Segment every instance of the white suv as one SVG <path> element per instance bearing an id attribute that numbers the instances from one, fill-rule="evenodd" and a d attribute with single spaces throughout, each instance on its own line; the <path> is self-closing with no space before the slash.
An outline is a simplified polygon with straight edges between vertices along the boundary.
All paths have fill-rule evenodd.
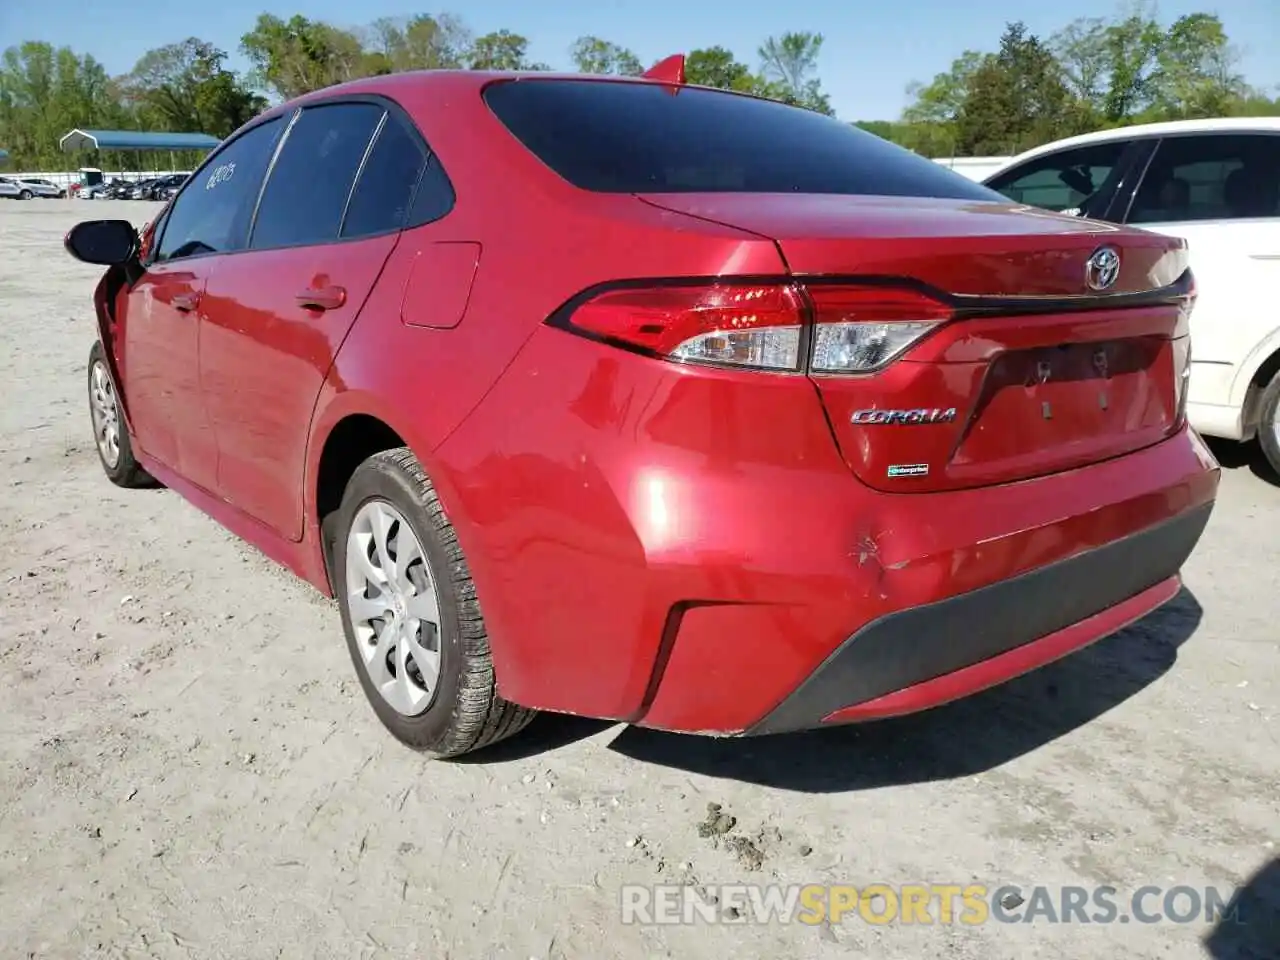
<path id="1" fill-rule="evenodd" d="M 1280 117 L 1182 121 L 1133 126 L 1058 141 L 1016 156 L 983 182 L 1016 202 L 1184 237 L 1188 242 L 1199 295 L 1192 319 L 1192 367 L 1187 411 L 1192 424 L 1202 434 L 1240 441 L 1258 439 L 1270 465 L 1280 474 L 1280 298 L 1272 298 L 1280 287 Z"/>

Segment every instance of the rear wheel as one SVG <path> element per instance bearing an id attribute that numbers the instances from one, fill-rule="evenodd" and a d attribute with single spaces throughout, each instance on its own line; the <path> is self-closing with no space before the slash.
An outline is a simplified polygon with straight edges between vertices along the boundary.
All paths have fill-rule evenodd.
<path id="1" fill-rule="evenodd" d="M 99 340 L 91 348 L 88 369 L 88 389 L 91 419 L 94 431 L 95 445 L 104 471 L 111 481 L 120 487 L 131 488 L 154 486 L 155 482 L 134 457 L 129 436 L 121 418 L 117 392 L 102 345 Z"/>
<path id="2" fill-rule="evenodd" d="M 524 728 L 536 712 L 504 701 L 498 693 L 488 640 L 466 559 L 429 479 L 412 453 L 402 448 L 373 455 L 357 469 L 346 489 L 334 529 L 331 569 L 350 653 L 364 691 L 380 720 L 399 741 L 437 758 L 456 756 L 501 740 Z"/>
<path id="3" fill-rule="evenodd" d="M 1260 417 L 1258 428 L 1258 439 L 1263 452 L 1273 472 L 1280 478 L 1280 370 L 1272 378 L 1262 397 Z"/>
<path id="4" fill-rule="evenodd" d="M 20 192 L 19 197 L 23 200 L 28 200 L 32 199 L 33 195 L 31 191 L 25 189 Z"/>

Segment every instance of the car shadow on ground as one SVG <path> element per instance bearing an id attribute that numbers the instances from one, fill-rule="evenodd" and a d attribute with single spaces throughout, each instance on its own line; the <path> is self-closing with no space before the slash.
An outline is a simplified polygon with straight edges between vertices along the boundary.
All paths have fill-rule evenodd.
<path id="1" fill-rule="evenodd" d="M 1134 625 L 1077 653 L 989 691 L 913 716 L 818 731 L 754 738 L 716 738 L 675 734 L 624 726 L 608 748 L 634 760 L 708 775 L 809 793 L 844 792 L 962 777 L 989 770 L 1054 740 L 1099 717 L 1153 683 L 1174 665 L 1179 647 L 1194 634 L 1202 618 L 1202 607 L 1185 587 L 1173 600 Z M 602 732 L 615 724 L 556 715 L 539 717 L 521 735 L 461 759 L 487 763 L 503 762 L 535 756 Z"/>
<path id="2" fill-rule="evenodd" d="M 1237 892 L 1210 932 L 1203 940 L 1207 954 L 1215 960 L 1268 960 L 1280 956 L 1280 857 L 1264 865 Z"/>
<path id="3" fill-rule="evenodd" d="M 1205 442 L 1223 469 L 1232 471 L 1246 469 L 1261 480 L 1271 484 L 1280 485 L 1280 478 L 1266 460 L 1258 443 L 1254 442 L 1244 444 L 1212 437 L 1204 437 Z"/>

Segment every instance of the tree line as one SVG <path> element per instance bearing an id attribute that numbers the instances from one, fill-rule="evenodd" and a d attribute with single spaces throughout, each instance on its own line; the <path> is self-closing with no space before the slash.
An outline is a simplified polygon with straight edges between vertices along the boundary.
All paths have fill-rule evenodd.
<path id="1" fill-rule="evenodd" d="M 242 74 L 227 68 L 229 53 L 195 36 L 145 53 L 127 75 L 112 77 L 94 57 L 35 40 L 8 48 L 0 58 L 0 142 L 17 168 L 59 167 L 58 138 L 72 128 L 203 132 L 222 138 L 276 101 L 351 79 L 416 69 L 549 70 L 549 65 L 530 60 L 528 38 L 505 29 L 475 36 L 458 16 L 447 14 L 384 18 L 354 30 L 299 15 L 286 19 L 263 13 L 239 43 L 249 69 Z M 994 51 L 964 51 L 945 72 L 908 88 L 911 103 L 895 121 L 854 121 L 860 126 L 928 156 L 1007 155 L 1064 136 L 1137 122 L 1210 116 L 1280 114 L 1280 98 L 1250 86 L 1238 69 L 1239 56 L 1216 15 L 1195 12 L 1163 25 L 1152 6 L 1129 6 L 1111 18 L 1079 18 L 1047 38 L 1036 37 L 1020 22 L 1008 23 Z M 764 39 L 749 63 L 721 45 L 688 51 L 687 81 L 772 98 L 827 114 L 834 113 L 817 71 L 824 40 L 822 33 L 798 31 Z M 584 73 L 638 75 L 647 67 L 629 48 L 599 37 L 582 36 L 566 51 L 573 68 Z"/>
<path id="2" fill-rule="evenodd" d="M 994 52 L 965 51 L 928 83 L 913 83 L 907 90 L 913 101 L 898 121 L 861 123 L 865 128 L 928 156 L 977 156 L 1010 155 L 1059 138 L 1138 123 L 1226 116 L 1280 115 L 1280 96 L 1250 85 L 1239 69 L 1240 56 L 1216 14 L 1190 13 L 1163 25 L 1152 6 L 1139 3 L 1127 6 L 1112 18 L 1079 18 L 1044 39 L 1033 34 L 1020 22 L 1008 23 Z"/>

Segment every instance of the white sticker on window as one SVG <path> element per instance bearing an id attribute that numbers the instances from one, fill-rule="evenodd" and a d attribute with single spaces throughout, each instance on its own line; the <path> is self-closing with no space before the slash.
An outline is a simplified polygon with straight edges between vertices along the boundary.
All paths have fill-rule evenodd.
<path id="1" fill-rule="evenodd" d="M 219 184 L 228 181 L 233 177 L 236 165 L 234 161 L 219 166 L 213 170 L 208 179 L 206 185 L 206 190 L 211 190 Z"/>

